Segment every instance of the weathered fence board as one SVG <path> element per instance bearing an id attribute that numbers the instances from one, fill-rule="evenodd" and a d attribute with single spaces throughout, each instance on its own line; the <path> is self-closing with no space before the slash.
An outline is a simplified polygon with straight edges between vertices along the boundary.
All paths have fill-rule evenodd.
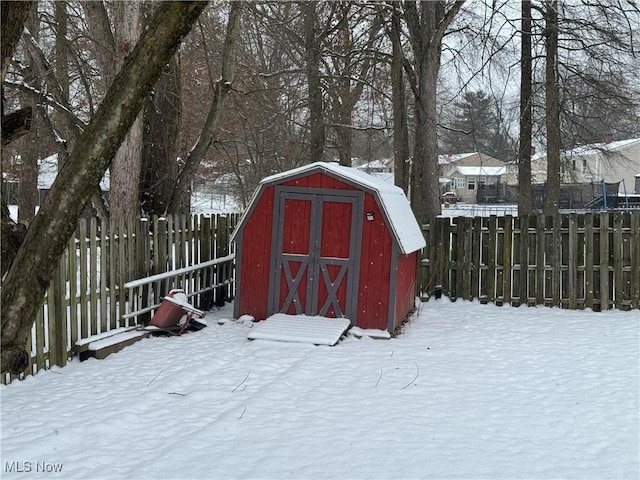
<path id="1" fill-rule="evenodd" d="M 180 215 L 149 219 L 121 218 L 116 220 L 80 219 L 75 235 L 70 241 L 50 284 L 41 309 L 33 327 L 27 347 L 31 352 L 28 369 L 20 376 L 3 375 L 3 383 L 55 365 L 64 366 L 75 354 L 76 341 L 114 329 L 133 325 L 135 319 L 127 317 L 127 309 L 132 301 L 144 307 L 158 305 L 168 289 L 180 286 L 197 302 L 196 307 L 207 310 L 215 304 L 221 305 L 234 295 L 233 261 L 228 260 L 210 268 L 176 276 L 166 272 L 191 266 L 231 254 L 228 241 L 238 219 L 236 214 L 214 216 L 196 215 Z M 155 274 L 167 274 L 162 288 L 145 285 L 135 292 L 140 298 L 126 298 L 132 293 L 123 287 L 128 282 Z"/>
<path id="2" fill-rule="evenodd" d="M 420 291 L 423 296 L 432 295 L 439 284 L 443 293 L 453 298 L 476 298 L 482 301 L 518 305 L 543 305 L 574 309 L 591 308 L 595 310 L 640 308 L 640 212 L 628 212 L 573 214 L 554 216 L 537 215 L 517 217 L 438 218 L 434 224 L 423 227 L 424 235 L 427 242 L 420 265 Z"/>

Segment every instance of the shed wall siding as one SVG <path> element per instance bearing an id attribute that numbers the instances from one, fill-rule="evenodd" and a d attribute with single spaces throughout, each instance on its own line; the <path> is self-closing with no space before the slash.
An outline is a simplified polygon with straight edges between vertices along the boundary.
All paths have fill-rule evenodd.
<path id="1" fill-rule="evenodd" d="M 316 188 L 338 189 L 351 190 L 356 190 L 358 189 L 349 184 L 333 178 L 328 175 L 321 173 L 316 173 L 304 176 L 300 178 L 296 178 L 282 183 L 282 185 L 289 186 Z"/>
<path id="2" fill-rule="evenodd" d="M 271 268 L 271 245 L 273 222 L 273 200 L 274 189 L 270 187 L 263 192 L 245 226 L 242 233 L 242 252 L 240 276 L 242 288 L 238 289 L 238 298 L 240 306 L 238 315 L 249 314 L 260 320 L 265 319 L 267 315 L 269 288 L 269 283 Z"/>
<path id="3" fill-rule="evenodd" d="M 387 330 L 389 298 L 390 267 L 393 241 L 384 220 L 383 216 L 373 195 L 368 192 L 365 196 L 364 213 L 373 212 L 374 220 L 370 221 L 365 219 L 363 223 L 361 246 L 360 281 L 358 296 L 358 310 L 357 327 Z"/>
<path id="4" fill-rule="evenodd" d="M 417 258 L 418 252 L 414 252 L 408 255 L 400 255 L 398 259 L 398 266 L 395 303 L 394 329 L 399 326 L 414 307 L 416 290 L 417 268 Z"/>

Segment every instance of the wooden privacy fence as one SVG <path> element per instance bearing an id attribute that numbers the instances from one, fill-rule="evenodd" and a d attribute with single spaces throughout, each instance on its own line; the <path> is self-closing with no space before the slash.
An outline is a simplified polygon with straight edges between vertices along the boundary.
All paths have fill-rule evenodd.
<path id="1" fill-rule="evenodd" d="M 197 308 L 206 310 L 231 298 L 234 292 L 233 253 L 229 251 L 229 238 L 239 216 L 235 214 L 209 216 L 203 215 L 177 215 L 147 219 L 133 218 L 121 218 L 116 220 L 80 219 L 75 236 L 71 239 L 48 288 L 44 303 L 32 328 L 27 351 L 31 351 L 30 362 L 23 375 L 31 374 L 54 365 L 63 366 L 76 354 L 75 344 L 79 340 L 114 329 L 135 325 L 137 318 L 128 313 L 144 307 L 148 318 L 152 309 L 171 288 L 183 288 Z M 7 375 L 3 377 L 4 384 L 16 377 Z"/>
<path id="2" fill-rule="evenodd" d="M 423 295 L 432 295 L 438 286 L 449 298 L 476 299 L 485 302 L 516 305 L 543 305 L 574 309 L 592 308 L 596 310 L 640 308 L 640 211 L 626 212 L 523 216 L 438 218 L 435 224 L 422 227 L 427 243 L 420 266 L 420 290 Z"/>

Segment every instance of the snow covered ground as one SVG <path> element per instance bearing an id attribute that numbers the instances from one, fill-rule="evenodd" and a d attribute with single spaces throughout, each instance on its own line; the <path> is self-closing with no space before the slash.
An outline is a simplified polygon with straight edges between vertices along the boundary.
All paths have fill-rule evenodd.
<path id="1" fill-rule="evenodd" d="M 206 214 L 229 213 L 241 213 L 243 209 L 241 204 L 236 201 L 232 196 L 228 195 L 204 193 L 196 191 L 191 195 L 191 212 L 195 214 Z"/>
<path id="2" fill-rule="evenodd" d="M 1 387 L 2 478 L 129 479 L 220 479 L 243 478 L 278 479 L 449 479 L 639 479 L 639 311 L 598 313 L 542 308 L 513 308 L 443 300 L 422 304 L 420 313 L 398 337 L 387 340 L 349 337 L 332 347 L 246 339 L 252 324 L 232 321 L 219 325 L 216 320 L 231 317 L 230 306 L 208 315 L 209 328 L 180 337 L 146 339 L 102 361 L 73 362 L 69 366 Z"/>

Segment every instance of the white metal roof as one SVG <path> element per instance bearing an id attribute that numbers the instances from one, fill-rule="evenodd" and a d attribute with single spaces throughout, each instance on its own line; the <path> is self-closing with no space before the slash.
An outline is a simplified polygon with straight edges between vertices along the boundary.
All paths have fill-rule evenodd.
<path id="1" fill-rule="evenodd" d="M 459 166 L 455 168 L 459 173 L 465 176 L 499 176 L 503 175 L 507 173 L 506 167 L 475 166 Z"/>
<path id="2" fill-rule="evenodd" d="M 354 168 L 342 166 L 336 163 L 316 162 L 264 178 L 259 184 L 262 185 L 279 182 L 288 178 L 316 170 L 332 173 L 364 188 L 375 192 L 380 200 L 381 207 L 390 224 L 390 228 L 403 254 L 407 254 L 423 248 L 426 244 L 420 227 L 412 211 L 409 203 L 402 189 L 386 181 Z M 238 224 L 240 227 L 244 222 L 244 216 Z M 255 201 L 258 189 L 251 202 Z"/>

